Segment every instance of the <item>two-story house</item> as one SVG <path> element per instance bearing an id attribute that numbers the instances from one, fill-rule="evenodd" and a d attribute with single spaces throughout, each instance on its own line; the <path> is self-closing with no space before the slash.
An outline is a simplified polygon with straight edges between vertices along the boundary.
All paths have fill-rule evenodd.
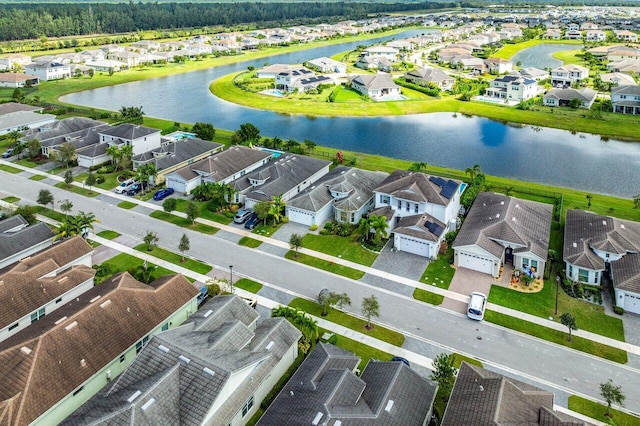
<path id="1" fill-rule="evenodd" d="M 161 131 L 157 129 L 151 128 L 144 126 L 124 123 L 117 126 L 105 128 L 101 129 L 99 133 L 101 143 L 114 144 L 118 145 L 123 144 L 133 146 L 133 155 L 141 154 L 160 147 L 161 143 Z"/>
<path id="2" fill-rule="evenodd" d="M 577 65 L 572 64 L 568 64 L 554 69 L 551 72 L 551 84 L 555 86 L 559 86 L 566 87 L 571 86 L 573 82 L 578 82 L 585 79 L 589 77 L 589 71 L 587 68 Z"/>
<path id="3" fill-rule="evenodd" d="M 38 63 L 32 63 L 25 66 L 25 73 L 36 76 L 42 81 L 48 81 L 62 79 L 71 77 L 71 71 L 69 65 L 65 65 L 57 62 L 42 62 Z"/>
<path id="4" fill-rule="evenodd" d="M 31 225 L 20 215 L 15 215 L 0 221 L 0 269 L 18 261 L 52 245 L 54 234 L 45 222 L 41 222 Z"/>
<path id="5" fill-rule="evenodd" d="M 623 85 L 612 88 L 611 93 L 611 100 L 614 113 L 630 114 L 635 115 L 640 114 L 640 86 L 634 85 Z"/>
<path id="6" fill-rule="evenodd" d="M 538 95 L 540 88 L 535 80 L 513 75 L 505 75 L 496 78 L 490 82 L 490 86 L 486 91 L 487 96 L 519 102 L 530 99 Z"/>
<path id="7" fill-rule="evenodd" d="M 459 181 L 429 175 L 422 173 L 400 170 L 396 170 L 375 189 L 375 205 L 372 214 L 385 216 L 387 220 L 394 239 L 394 246 L 397 250 L 409 252 L 430 258 L 436 256 L 446 233 L 457 228 L 457 217 L 460 206 L 460 196 L 466 186 Z"/>

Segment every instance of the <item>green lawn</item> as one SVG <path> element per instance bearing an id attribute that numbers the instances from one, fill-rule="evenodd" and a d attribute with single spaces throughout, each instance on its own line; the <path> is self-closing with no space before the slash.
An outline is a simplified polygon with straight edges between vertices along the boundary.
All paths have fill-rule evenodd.
<path id="1" fill-rule="evenodd" d="M 2 164 L 0 164 L 0 171 L 2 171 L 14 174 L 22 172 L 22 170 L 8 165 Z"/>
<path id="2" fill-rule="evenodd" d="M 136 268 L 144 263 L 143 260 L 125 253 L 120 253 L 114 257 L 104 262 L 104 263 L 109 265 L 115 273 L 128 271 L 131 273 L 135 272 Z M 158 267 L 152 274 L 153 279 L 166 275 L 174 274 L 174 272 L 162 267 Z M 157 265 L 147 263 L 147 267 L 156 267 Z"/>
<path id="3" fill-rule="evenodd" d="M 605 345 L 586 339 L 574 336 L 572 342 L 568 342 L 568 332 L 563 332 L 552 329 L 528 322 L 524 320 L 509 316 L 492 311 L 486 311 L 485 316 L 485 320 L 505 327 L 514 330 L 561 345 L 565 346 L 606 359 L 623 364 L 627 363 L 628 359 L 626 352 L 622 350 Z"/>
<path id="4" fill-rule="evenodd" d="M 150 218 L 151 217 L 172 223 L 181 227 L 187 228 L 195 231 L 210 235 L 212 235 L 219 231 L 219 229 L 214 227 L 199 223 L 192 224 L 188 219 L 184 218 L 161 211 L 155 211 L 150 214 Z"/>
<path id="5" fill-rule="evenodd" d="M 368 250 L 361 246 L 360 242 L 356 236 L 346 237 L 342 237 L 335 235 L 325 235 L 307 234 L 303 237 L 302 246 L 306 248 L 337 257 L 357 263 L 368 266 L 372 265 L 378 254 Z"/>
<path id="6" fill-rule="evenodd" d="M 420 288 L 415 288 L 413 294 L 413 298 L 420 301 L 434 305 L 441 305 L 444 300 L 444 296 L 427 291 Z"/>
<path id="7" fill-rule="evenodd" d="M 153 247 L 151 251 L 147 250 L 147 245 L 143 243 L 134 247 L 138 251 L 142 252 L 188 269 L 200 274 L 206 274 L 211 271 L 212 267 L 204 263 L 192 259 L 186 258 L 183 263 L 181 255 L 164 249 L 157 246 Z"/>
<path id="8" fill-rule="evenodd" d="M 90 197 L 95 197 L 99 195 L 99 193 L 91 190 L 87 188 L 84 188 L 78 187 L 74 185 L 68 185 L 64 182 L 60 182 L 54 185 L 56 187 L 85 196 Z"/>
<path id="9" fill-rule="evenodd" d="M 607 406 L 575 395 L 570 395 L 568 401 L 568 408 L 573 411 L 580 413 L 607 424 L 618 426 L 636 426 L 640 425 L 640 418 L 614 409 L 610 410 L 611 417 L 606 417 L 605 415 Z"/>
<path id="10" fill-rule="evenodd" d="M 263 242 L 249 237 L 246 237 L 246 236 L 241 238 L 238 242 L 239 245 L 252 248 L 256 248 L 260 246 Z"/>
<path id="11" fill-rule="evenodd" d="M 59 222 L 63 221 L 65 219 L 66 215 L 63 213 L 58 211 L 54 211 L 46 207 L 39 205 L 36 208 L 37 213 Z"/>
<path id="12" fill-rule="evenodd" d="M 264 224 L 263 221 L 259 221 L 257 225 L 252 232 L 252 233 L 265 236 L 269 236 L 275 233 L 284 224 L 281 222 L 274 225 L 272 220 L 267 222 L 267 224 Z"/>
<path id="13" fill-rule="evenodd" d="M 8 196 L 3 198 L 2 197 L 2 201 L 4 201 L 8 203 L 16 203 L 20 201 L 20 198 L 13 196 Z"/>
<path id="14" fill-rule="evenodd" d="M 107 173 L 98 173 L 94 172 L 94 176 L 105 178 L 104 182 L 94 185 L 97 187 L 106 190 L 111 190 L 120 184 L 118 183 L 117 177 L 122 174 L 122 170 L 117 172 Z M 74 180 L 78 182 L 83 182 L 89 174 L 87 173 L 83 173 L 78 175 L 74 176 Z"/>
<path id="15" fill-rule="evenodd" d="M 47 178 L 45 175 L 34 174 L 29 178 L 30 180 L 39 181 L 43 180 Z"/>
<path id="16" fill-rule="evenodd" d="M 199 211 L 199 215 L 198 216 L 215 222 L 225 224 L 229 224 L 232 220 L 232 218 L 229 218 L 222 214 L 217 212 L 213 212 L 207 209 L 207 202 L 201 202 L 195 201 L 195 203 L 198 207 Z M 186 207 L 189 201 L 182 199 L 177 199 L 176 210 L 177 211 L 184 213 L 186 212 Z"/>
<path id="17" fill-rule="evenodd" d="M 405 339 L 404 335 L 398 332 L 376 325 L 370 330 L 365 329 L 366 321 L 334 309 L 329 309 L 328 315 L 321 318 L 335 323 L 386 342 L 396 346 L 401 347 Z M 288 306 L 304 311 L 314 316 L 321 317 L 321 308 L 317 303 L 299 298 L 295 298 L 290 302 Z"/>
<path id="18" fill-rule="evenodd" d="M 341 348 L 349 351 L 361 358 L 358 368 L 361 372 L 371 359 L 383 361 L 389 361 L 392 359 L 393 355 L 370 346 L 338 334 L 335 334 L 336 341 L 335 345 Z M 332 333 L 331 331 L 320 328 L 319 334 L 322 335 L 327 332 Z"/>
<path id="19" fill-rule="evenodd" d="M 420 281 L 430 285 L 436 284 L 434 286 L 444 289 L 448 289 L 455 272 L 455 270 L 449 262 L 449 257 L 444 255 L 440 254 L 435 261 L 430 262 L 423 274 Z"/>
<path id="20" fill-rule="evenodd" d="M 118 232 L 110 230 L 105 230 L 96 234 L 96 235 L 109 240 L 112 240 L 116 238 L 121 235 Z"/>
<path id="21" fill-rule="evenodd" d="M 506 44 L 493 55 L 491 56 L 504 59 L 509 59 L 517 53 L 522 50 L 541 44 L 571 44 L 582 45 L 582 42 L 578 40 L 561 40 L 539 39 L 532 39 L 520 43 L 510 44 Z"/>
<path id="22" fill-rule="evenodd" d="M 139 204 L 128 201 L 123 201 L 119 203 L 118 202 L 117 206 L 124 209 L 131 209 L 137 206 Z"/>
<path id="23" fill-rule="evenodd" d="M 483 368 L 483 363 L 475 359 L 456 353 L 452 353 L 449 357 L 453 358 L 455 368 L 460 368 L 460 366 L 463 360 L 469 364 L 477 366 Z"/>
<path id="24" fill-rule="evenodd" d="M 234 283 L 234 286 L 250 292 L 255 294 L 256 293 L 262 288 L 262 284 L 261 284 L 257 282 L 246 278 L 243 278 Z"/>
<path id="25" fill-rule="evenodd" d="M 364 276 L 364 272 L 328 261 L 300 253 L 297 254 L 291 250 L 285 254 L 285 258 L 291 260 L 298 262 L 339 275 L 356 280 L 360 279 Z"/>
<path id="26" fill-rule="evenodd" d="M 578 54 L 584 53 L 581 50 L 577 49 L 575 50 L 571 50 L 555 52 L 551 55 L 555 58 L 562 61 L 565 65 L 568 64 L 573 64 L 582 66 L 586 66 L 586 64 L 582 57 L 575 56 Z"/>
<path id="27" fill-rule="evenodd" d="M 558 300 L 558 315 L 555 315 L 555 301 L 556 285 L 555 280 L 546 280 L 542 291 L 535 293 L 523 293 L 496 285 L 492 285 L 489 297 L 489 302 L 504 306 L 523 312 L 543 318 L 553 317 L 557 322 L 562 314 L 566 312 L 571 313 L 576 319 L 578 328 L 618 340 L 625 341 L 622 319 L 606 315 L 602 306 L 583 301 L 570 297 L 560 289 Z"/>

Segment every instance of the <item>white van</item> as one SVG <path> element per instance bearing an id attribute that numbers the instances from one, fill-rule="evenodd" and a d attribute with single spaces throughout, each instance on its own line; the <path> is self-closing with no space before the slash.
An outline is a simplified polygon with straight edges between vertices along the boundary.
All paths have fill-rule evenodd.
<path id="1" fill-rule="evenodd" d="M 475 320 L 481 320 L 484 318 L 484 314 L 487 300 L 487 296 L 482 293 L 478 292 L 473 292 L 470 296 L 467 312 L 468 317 Z"/>

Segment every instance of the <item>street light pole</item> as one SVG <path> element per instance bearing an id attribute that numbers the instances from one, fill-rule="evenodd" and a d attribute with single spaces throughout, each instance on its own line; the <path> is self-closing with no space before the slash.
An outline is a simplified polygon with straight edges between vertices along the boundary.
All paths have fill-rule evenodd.
<path id="1" fill-rule="evenodd" d="M 230 280 L 231 294 L 234 294 L 233 281 L 233 265 L 231 265 L 229 266 L 230 272 Z"/>
<path id="2" fill-rule="evenodd" d="M 556 278 L 556 290 L 555 309 L 555 315 L 559 314 L 558 313 L 558 299 L 559 287 L 560 279 L 561 279 L 559 275 L 557 275 Z"/>

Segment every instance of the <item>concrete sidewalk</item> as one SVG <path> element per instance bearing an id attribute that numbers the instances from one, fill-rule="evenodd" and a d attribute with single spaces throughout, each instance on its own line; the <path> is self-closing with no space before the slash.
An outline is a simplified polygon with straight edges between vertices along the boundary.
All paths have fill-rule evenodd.
<path id="1" fill-rule="evenodd" d="M 319 252 L 304 248 L 300 248 L 298 252 L 311 256 L 358 270 L 376 276 L 393 281 L 411 288 L 420 288 L 426 291 L 441 295 L 448 299 L 466 304 L 469 299 L 468 295 L 459 293 L 429 285 L 391 273 Z M 197 217 L 196 222 L 204 224 L 241 236 L 246 236 L 286 250 L 290 249 L 289 243 L 224 224 Z M 566 327 L 557 322 L 528 314 L 506 307 L 489 303 L 487 309 L 506 315 L 517 318 L 559 331 L 566 332 Z M 600 335 L 582 330 L 575 330 L 572 335 L 587 339 L 635 354 L 640 356 L 640 347 L 629 343 L 623 342 Z M 126 201 L 133 202 L 152 210 L 163 211 L 161 206 L 134 198 L 98 188 L 92 186 L 91 190 L 107 196 Z M 0 159 L 0 164 L 4 164 L 39 175 L 46 176 L 54 180 L 63 181 L 63 178 L 6 161 Z M 186 218 L 186 214 L 175 211 L 171 213 L 180 217 Z M 74 182 L 74 186 L 83 187 L 82 183 Z"/>

